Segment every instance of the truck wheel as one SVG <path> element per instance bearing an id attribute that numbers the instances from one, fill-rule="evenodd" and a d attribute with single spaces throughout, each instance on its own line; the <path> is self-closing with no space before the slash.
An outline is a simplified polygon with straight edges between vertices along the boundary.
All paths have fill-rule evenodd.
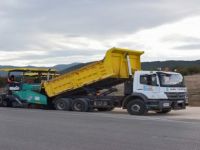
<path id="1" fill-rule="evenodd" d="M 67 110 L 65 111 L 70 110 L 71 105 L 71 101 L 68 99 L 62 98 L 60 98 L 56 100 L 54 105 L 56 110 Z"/>
<path id="2" fill-rule="evenodd" d="M 4 107 L 8 107 L 8 99 L 4 99 L 1 95 L 0 98 L 0 106 Z"/>
<path id="3" fill-rule="evenodd" d="M 3 99 L 2 106 L 4 107 L 8 107 L 8 102 L 4 100 Z"/>
<path id="4" fill-rule="evenodd" d="M 138 99 L 137 100 L 133 100 L 128 103 L 127 106 L 127 110 L 130 115 L 145 115 L 143 114 L 147 113 L 146 105 L 145 104 L 142 100 Z"/>
<path id="5" fill-rule="evenodd" d="M 74 111 L 85 112 L 89 111 L 89 106 L 87 100 L 83 99 L 75 99 L 72 105 L 72 110 Z"/>
<path id="6" fill-rule="evenodd" d="M 164 109 L 160 111 L 156 111 L 156 113 L 161 114 L 166 114 L 170 112 L 172 110 L 170 109 Z"/>
<path id="7" fill-rule="evenodd" d="M 0 106 L 3 106 L 3 99 L 1 95 L 0 98 Z"/>
<path id="8" fill-rule="evenodd" d="M 17 102 L 15 101 L 12 102 L 12 107 L 15 108 L 19 106 Z"/>

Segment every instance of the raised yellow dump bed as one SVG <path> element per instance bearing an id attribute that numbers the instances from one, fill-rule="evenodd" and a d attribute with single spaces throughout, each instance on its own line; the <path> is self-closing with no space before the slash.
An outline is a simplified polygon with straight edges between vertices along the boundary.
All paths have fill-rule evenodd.
<path id="1" fill-rule="evenodd" d="M 44 83 L 44 87 L 47 94 L 50 97 L 58 96 L 60 94 L 78 89 L 85 86 L 93 84 L 106 79 L 111 78 L 124 79 L 129 78 L 129 74 L 130 68 L 133 74 L 135 70 L 140 70 L 141 68 L 140 56 L 145 52 L 141 51 L 138 51 L 120 48 L 112 48 L 107 51 L 105 58 L 103 60 L 92 63 L 85 66 L 76 70 L 63 74 L 58 77 Z M 128 66 L 128 60 L 130 63 L 131 68 L 129 67 Z M 127 56 L 129 56 L 129 59 L 127 59 Z"/>

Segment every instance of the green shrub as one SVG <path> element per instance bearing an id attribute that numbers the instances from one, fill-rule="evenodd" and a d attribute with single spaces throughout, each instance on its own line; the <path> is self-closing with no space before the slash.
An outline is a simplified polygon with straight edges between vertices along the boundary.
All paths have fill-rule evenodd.
<path id="1" fill-rule="evenodd" d="M 177 72 L 179 72 L 184 75 L 191 75 L 200 73 L 200 67 L 182 67 L 180 68 L 180 67 L 175 69 L 177 69 Z"/>

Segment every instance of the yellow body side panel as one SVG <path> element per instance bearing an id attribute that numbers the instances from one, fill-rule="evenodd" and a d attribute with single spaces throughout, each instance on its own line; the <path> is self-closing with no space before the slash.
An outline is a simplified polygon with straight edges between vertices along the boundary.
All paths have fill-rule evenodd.
<path id="1" fill-rule="evenodd" d="M 59 76 L 59 77 L 53 79 L 44 83 L 44 87 L 47 94 L 50 97 L 56 96 L 65 92 L 74 90 L 84 86 L 87 85 L 109 78 L 127 78 L 129 77 L 127 61 L 127 55 L 129 56 L 131 65 L 132 72 L 136 71 L 141 69 L 140 55 L 144 53 L 141 51 L 135 51 L 126 49 L 118 48 L 110 48 L 112 49 L 108 50 L 104 59 L 100 61 L 92 63 L 74 71 L 69 72 Z"/>

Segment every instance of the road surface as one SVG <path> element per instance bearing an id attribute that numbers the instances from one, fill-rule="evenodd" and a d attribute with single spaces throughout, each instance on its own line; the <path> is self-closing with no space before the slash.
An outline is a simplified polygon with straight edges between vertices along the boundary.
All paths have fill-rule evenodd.
<path id="1" fill-rule="evenodd" d="M 181 150 L 200 150 L 200 119 L 189 118 L 181 116 L 181 112 L 177 112 L 177 115 L 182 117 L 176 117 L 176 113 L 173 112 L 172 115 L 165 115 L 167 116 L 150 114 L 146 116 L 131 116 L 124 112 L 119 111 L 98 113 L 98 112 L 87 113 L 69 112 L 64 112 L 49 110 L 23 109 L 0 108 L 0 149 L 3 150 Z"/>

